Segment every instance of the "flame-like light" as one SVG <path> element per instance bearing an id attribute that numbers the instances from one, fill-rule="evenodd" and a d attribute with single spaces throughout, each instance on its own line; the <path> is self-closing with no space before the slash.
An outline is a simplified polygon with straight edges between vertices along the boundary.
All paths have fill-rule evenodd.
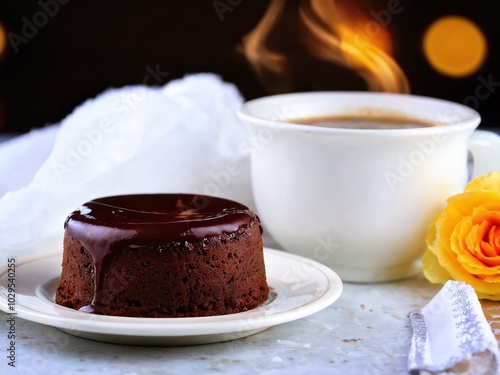
<path id="1" fill-rule="evenodd" d="M 351 69 L 360 75 L 366 83 L 368 90 L 375 91 L 396 92 L 409 93 L 409 87 L 406 77 L 398 65 L 384 50 L 390 50 L 390 40 L 387 30 L 384 26 L 369 20 L 353 8 L 349 1 L 302 0 L 297 8 L 297 37 L 301 46 L 306 49 L 319 60 L 329 61 L 339 66 Z M 247 34 L 243 40 L 243 46 L 244 54 L 263 83 L 268 88 L 274 85 L 273 81 L 280 81 L 280 91 L 285 91 L 288 87 L 282 82 L 289 81 L 291 58 L 284 50 L 278 50 L 270 48 L 267 42 L 271 32 L 276 26 L 287 4 L 287 0 L 272 0 L 264 16 L 254 30 Z M 363 31 L 368 25 L 377 26 L 369 35 Z"/>
<path id="2" fill-rule="evenodd" d="M 0 55 L 3 53 L 7 44 L 7 38 L 5 30 L 2 24 L 0 22 Z"/>
<path id="3" fill-rule="evenodd" d="M 272 0 L 266 12 L 254 30 L 253 30 L 243 38 L 243 52 L 253 69 L 266 87 L 271 87 L 275 86 L 274 78 L 278 78 L 286 76 L 288 71 L 287 66 L 287 59 L 285 55 L 271 49 L 267 45 L 267 39 L 272 30 L 275 28 L 280 16 L 282 15 L 286 0 Z"/>

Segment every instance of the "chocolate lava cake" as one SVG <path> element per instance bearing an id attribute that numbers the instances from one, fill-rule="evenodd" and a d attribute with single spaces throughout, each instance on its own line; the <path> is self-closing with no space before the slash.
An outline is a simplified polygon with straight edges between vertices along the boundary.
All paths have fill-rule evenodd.
<path id="1" fill-rule="evenodd" d="M 258 217 L 245 206 L 229 200 L 201 195 L 179 194 L 145 194 L 106 197 L 90 201 L 69 215 L 65 223 L 64 245 L 61 277 L 56 289 L 56 302 L 60 305 L 95 314 L 135 317 L 195 317 L 227 314 L 245 311 L 257 307 L 266 301 L 268 294 L 263 254 L 262 231 Z"/>

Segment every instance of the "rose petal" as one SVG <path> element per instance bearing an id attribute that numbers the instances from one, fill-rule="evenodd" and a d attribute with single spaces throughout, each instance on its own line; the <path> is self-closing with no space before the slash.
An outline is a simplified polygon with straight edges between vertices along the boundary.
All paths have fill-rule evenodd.
<path id="1" fill-rule="evenodd" d="M 477 295 L 479 299 L 486 299 L 494 301 L 500 301 L 500 293 L 495 294 L 494 292 L 493 294 L 480 292 L 476 290 Z M 474 289 L 474 286 L 473 287 Z"/>
<path id="2" fill-rule="evenodd" d="M 481 246 L 483 243 L 483 238 L 487 236 L 492 223 L 484 219 L 479 225 L 472 225 L 472 218 L 465 218 L 455 229 L 450 240 L 450 248 L 457 256 L 458 262 L 462 264 L 463 268 L 472 274 L 477 276 L 481 275 L 483 276 L 500 274 L 500 256 L 496 256 L 495 252 L 491 258 L 483 252 Z"/>
<path id="3" fill-rule="evenodd" d="M 424 275 L 430 282 L 440 284 L 445 282 L 451 279 L 450 275 L 440 264 L 435 254 L 430 250 L 426 250 L 422 258 L 423 269 Z"/>
<path id="4" fill-rule="evenodd" d="M 500 231 L 496 228 L 500 228 L 496 226 L 500 224 L 500 212 L 495 211 L 482 213 L 478 217 L 474 217 L 474 220 L 481 223 L 477 227 L 477 236 L 476 240 L 477 242 L 476 246 L 477 250 L 474 254 L 486 265 L 491 267 L 500 266 Z"/>
<path id="5" fill-rule="evenodd" d="M 500 225 L 498 226 L 496 225 L 490 230 L 488 242 L 494 248 L 497 255 L 500 255 Z"/>
<path id="6" fill-rule="evenodd" d="M 483 277 L 479 277 L 484 281 L 490 283 L 500 283 L 500 275 L 498 274 L 494 274 L 496 275 L 484 275 Z"/>
<path id="7" fill-rule="evenodd" d="M 477 177 L 465 187 L 464 192 L 479 191 L 489 190 L 490 191 L 500 191 L 500 172 L 490 172 L 487 176 Z"/>
<path id="8" fill-rule="evenodd" d="M 488 234 L 488 240 L 486 241 L 481 241 L 481 245 L 480 243 L 482 253 L 486 256 L 492 258 L 498 256 L 498 253 L 499 247 L 496 240 L 497 240 L 496 236 L 495 231 L 496 233 L 498 228 L 495 226 L 491 226 L 489 231 Z"/>
<path id="9" fill-rule="evenodd" d="M 500 260 L 499 253 L 500 233 L 496 224 L 500 216 L 500 191 L 469 191 L 449 198 L 447 207 L 443 211 L 435 220 L 427 236 L 428 249 L 423 257 L 424 274 L 429 281 L 442 284 L 445 280 L 452 279 L 466 282 L 474 287 L 480 298 L 500 300 Z"/>

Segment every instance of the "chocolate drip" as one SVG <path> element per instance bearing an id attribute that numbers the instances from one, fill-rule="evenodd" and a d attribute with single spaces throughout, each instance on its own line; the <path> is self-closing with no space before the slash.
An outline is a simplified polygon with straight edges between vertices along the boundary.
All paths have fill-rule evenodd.
<path id="1" fill-rule="evenodd" d="M 101 305 L 100 298 L 105 269 L 110 261 L 124 248 L 137 248 L 174 242 L 182 243 L 186 241 L 193 242 L 202 241 L 207 237 L 219 235 L 223 232 L 230 234 L 247 227 L 259 218 L 244 205 L 225 199 L 200 195 L 182 194 L 143 194 L 106 197 L 90 201 L 69 215 L 65 223 L 67 233 L 82 244 L 92 257 L 94 270 L 94 293 L 92 305 L 81 307 L 80 311 L 99 313 Z"/>

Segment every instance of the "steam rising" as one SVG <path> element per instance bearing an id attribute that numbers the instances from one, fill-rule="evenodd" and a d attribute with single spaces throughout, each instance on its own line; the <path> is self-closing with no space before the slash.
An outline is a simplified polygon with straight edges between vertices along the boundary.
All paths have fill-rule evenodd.
<path id="1" fill-rule="evenodd" d="M 293 75 L 301 73 L 292 70 L 293 60 L 299 58 L 284 47 L 271 46 L 270 40 L 278 27 L 282 25 L 286 10 L 293 13 L 291 23 L 289 14 L 287 28 L 295 30 L 287 30 L 287 38 L 294 38 L 299 50 L 303 49 L 320 61 L 327 61 L 339 67 L 348 69 L 358 74 L 366 84 L 366 88 L 371 91 L 378 91 L 408 93 L 410 89 L 405 75 L 397 64 L 384 50 L 382 44 L 388 49 L 389 36 L 384 26 L 378 25 L 377 33 L 370 38 L 363 31 L 370 21 L 352 6 L 349 1 L 301 0 L 298 4 L 284 0 L 272 0 L 265 14 L 254 30 L 245 36 L 243 43 L 243 51 L 250 64 L 267 90 L 275 93 L 293 90 Z M 282 45 L 291 42 L 282 37 Z"/>

